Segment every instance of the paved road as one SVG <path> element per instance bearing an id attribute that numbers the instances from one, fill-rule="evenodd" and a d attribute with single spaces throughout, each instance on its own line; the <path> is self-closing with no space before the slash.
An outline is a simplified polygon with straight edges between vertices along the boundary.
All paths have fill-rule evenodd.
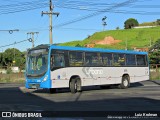
<path id="1" fill-rule="evenodd" d="M 84 88 L 83 92 L 77 93 L 75 94 L 71 94 L 68 89 L 64 89 L 58 90 L 58 92 L 54 94 L 50 94 L 49 95 L 48 90 L 31 90 L 25 89 L 23 85 L 21 84 L 0 84 L 0 110 L 3 111 L 13 110 L 20 111 L 34 110 L 37 111 L 91 111 L 160 111 L 160 85 L 157 84 L 151 81 L 144 81 L 146 82 L 134 83 L 136 84 L 131 84 L 131 87 L 127 89 L 119 89 L 115 87 L 114 87 L 110 89 L 101 89 L 97 86 Z"/>

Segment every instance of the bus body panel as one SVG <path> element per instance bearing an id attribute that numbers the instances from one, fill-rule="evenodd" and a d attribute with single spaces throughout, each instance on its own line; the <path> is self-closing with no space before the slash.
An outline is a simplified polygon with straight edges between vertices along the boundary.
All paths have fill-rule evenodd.
<path id="1" fill-rule="evenodd" d="M 77 75 L 80 77 L 81 81 L 81 85 L 84 86 L 98 85 L 111 84 L 120 84 L 122 80 L 122 76 L 128 74 L 130 78 L 130 83 L 138 82 L 146 80 L 149 80 L 149 68 L 147 67 L 110 67 L 94 67 L 90 68 L 86 67 L 67 67 L 69 68 L 64 68 L 58 69 L 54 71 L 51 72 L 52 88 L 58 88 L 69 87 L 69 81 L 71 77 Z M 96 71 L 92 73 L 96 73 L 94 74 L 90 74 L 89 71 L 90 70 L 91 72 L 94 68 L 95 69 L 101 70 L 100 74 L 96 74 L 99 73 Z"/>

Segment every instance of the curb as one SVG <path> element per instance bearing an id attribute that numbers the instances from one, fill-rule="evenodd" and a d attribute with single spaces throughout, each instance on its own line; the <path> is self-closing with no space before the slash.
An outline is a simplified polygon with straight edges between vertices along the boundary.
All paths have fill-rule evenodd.
<path id="1" fill-rule="evenodd" d="M 19 87 L 19 90 L 24 93 L 29 93 L 31 91 L 29 90 L 24 87 Z"/>
<path id="2" fill-rule="evenodd" d="M 156 80 L 148 80 L 156 84 L 160 85 L 160 79 L 158 83 Z"/>

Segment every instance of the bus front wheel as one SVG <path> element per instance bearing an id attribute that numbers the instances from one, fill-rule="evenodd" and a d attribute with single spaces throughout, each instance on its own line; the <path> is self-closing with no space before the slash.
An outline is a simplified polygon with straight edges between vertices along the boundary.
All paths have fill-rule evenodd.
<path id="1" fill-rule="evenodd" d="M 71 93 L 76 93 L 77 91 L 77 80 L 76 79 L 72 79 L 70 83 L 70 87 Z"/>
<path id="2" fill-rule="evenodd" d="M 122 81 L 120 85 L 118 86 L 122 89 L 125 89 L 129 87 L 130 86 L 130 82 L 129 77 L 130 76 L 126 75 L 122 77 Z"/>

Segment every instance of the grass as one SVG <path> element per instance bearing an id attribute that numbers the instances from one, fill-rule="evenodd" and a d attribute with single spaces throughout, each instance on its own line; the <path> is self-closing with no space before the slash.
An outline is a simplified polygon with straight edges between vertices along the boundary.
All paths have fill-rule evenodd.
<path id="1" fill-rule="evenodd" d="M 24 83 L 25 81 L 24 75 L 22 74 L 0 74 L 0 83 Z"/>
<path id="2" fill-rule="evenodd" d="M 160 80 L 160 72 L 151 72 L 150 75 L 151 75 L 150 79 L 153 80 Z"/>
<path id="3" fill-rule="evenodd" d="M 126 40 L 127 42 L 128 49 L 133 49 L 135 47 L 148 47 L 150 44 L 150 40 L 151 40 L 153 44 L 156 40 L 160 38 L 159 34 L 160 30 L 160 27 L 154 27 L 152 28 L 142 28 L 138 29 L 116 30 L 105 31 L 101 32 L 97 32 L 90 36 L 90 37 L 83 40 L 73 41 L 65 43 L 59 44 L 61 46 L 76 46 L 78 44 L 82 46 L 89 43 L 94 43 L 94 41 L 104 40 L 102 39 L 106 38 L 104 37 L 111 36 L 118 40 L 122 40 L 123 41 L 117 44 L 111 45 L 98 45 L 94 46 L 97 48 L 101 48 L 118 49 L 125 49 L 126 45 Z"/>

